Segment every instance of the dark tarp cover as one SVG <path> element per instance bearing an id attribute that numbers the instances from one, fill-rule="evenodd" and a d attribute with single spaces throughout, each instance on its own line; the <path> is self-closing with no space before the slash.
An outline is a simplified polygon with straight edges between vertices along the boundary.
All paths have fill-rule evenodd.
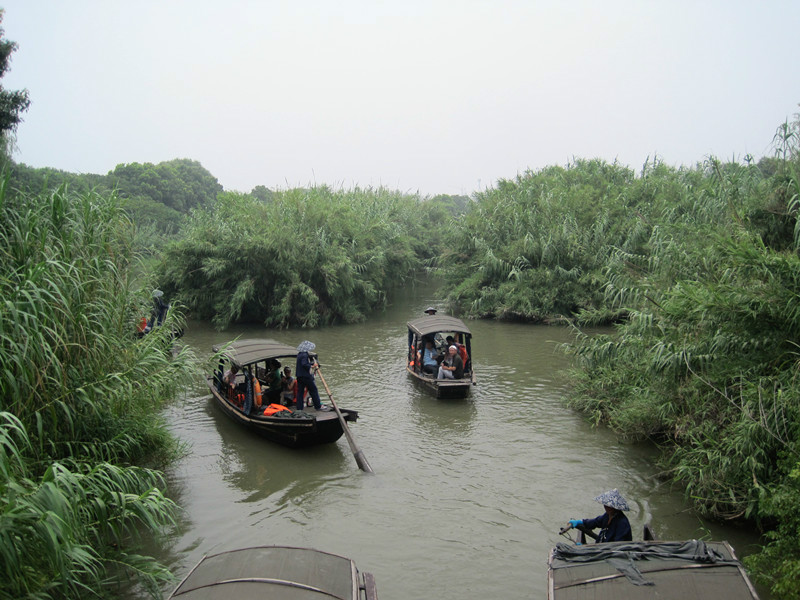
<path id="1" fill-rule="evenodd" d="M 563 543 L 558 543 L 551 556 L 549 577 L 554 594 L 553 599 L 593 598 L 598 599 L 651 597 L 653 592 L 633 592 L 643 586 L 658 586 L 658 597 L 687 599 L 707 596 L 734 598 L 758 598 L 740 563 L 726 543 L 690 540 L 673 542 L 620 542 L 577 546 Z"/>

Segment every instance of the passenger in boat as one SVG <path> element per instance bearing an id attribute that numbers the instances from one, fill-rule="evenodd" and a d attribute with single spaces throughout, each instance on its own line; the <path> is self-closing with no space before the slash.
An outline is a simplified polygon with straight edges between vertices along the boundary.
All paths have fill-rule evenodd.
<path id="1" fill-rule="evenodd" d="M 281 363 L 275 359 L 270 359 L 267 364 L 267 369 L 268 371 L 266 379 L 268 389 L 265 393 L 269 403 L 279 403 L 281 398 L 282 386 L 282 377 L 280 369 Z"/>
<path id="2" fill-rule="evenodd" d="M 425 348 L 418 353 L 418 359 L 421 363 L 423 372 L 433 375 L 437 373 L 439 368 L 439 362 L 437 361 L 438 353 L 435 348 L 433 340 L 429 338 L 425 340 Z"/>
<path id="3" fill-rule="evenodd" d="M 231 391 L 234 391 L 236 387 L 236 378 L 239 368 L 237 364 L 231 364 L 231 367 L 224 373 L 223 378 L 223 382 L 227 384 L 230 387 Z"/>
<path id="4" fill-rule="evenodd" d="M 448 349 L 448 353 L 443 360 L 439 368 L 438 375 L 438 379 L 461 379 L 463 376 L 463 362 L 456 346 L 451 344 Z"/>
<path id="5" fill-rule="evenodd" d="M 594 501 L 601 503 L 604 507 L 605 513 L 595 518 L 578 520 L 572 519 L 568 523 L 573 527 L 582 527 L 589 530 L 600 528 L 597 543 L 620 541 L 632 541 L 632 533 L 630 523 L 623 511 L 630 509 L 627 503 L 616 488 L 595 497 Z"/>
<path id="6" fill-rule="evenodd" d="M 287 405 L 291 405 L 295 400 L 297 385 L 297 383 L 292 374 L 291 367 L 285 366 L 281 377 L 282 389 L 282 404 Z"/>
<path id="7" fill-rule="evenodd" d="M 466 347 L 462 344 L 454 339 L 453 336 L 447 336 L 446 341 L 448 346 L 455 345 L 462 360 L 462 365 L 466 366 L 468 358 Z"/>
<path id="8" fill-rule="evenodd" d="M 303 410 L 304 407 L 303 402 L 305 392 L 307 389 L 312 401 L 315 409 L 326 411 L 331 409 L 322 405 L 317 387 L 314 380 L 314 373 L 316 370 L 315 362 L 313 358 L 309 356 L 309 352 L 313 351 L 316 345 L 309 341 L 303 341 L 297 348 L 298 352 L 296 366 L 297 393 L 296 404 L 297 410 Z"/>

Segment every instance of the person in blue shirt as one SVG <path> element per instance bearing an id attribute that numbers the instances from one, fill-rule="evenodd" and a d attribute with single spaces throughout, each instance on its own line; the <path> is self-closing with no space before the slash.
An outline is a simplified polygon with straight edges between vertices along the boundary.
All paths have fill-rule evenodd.
<path id="1" fill-rule="evenodd" d="M 632 541 L 632 535 L 630 523 L 623 511 L 630 509 L 627 503 L 616 488 L 595 497 L 594 501 L 603 504 L 605 512 L 599 516 L 591 519 L 573 519 L 569 521 L 570 526 L 587 530 L 600 529 L 596 543 L 620 541 Z"/>
<path id="2" fill-rule="evenodd" d="M 428 338 L 425 342 L 425 348 L 419 353 L 423 372 L 431 374 L 438 374 L 439 364 L 437 360 L 438 354 L 434 346 L 434 343 L 432 339 Z"/>

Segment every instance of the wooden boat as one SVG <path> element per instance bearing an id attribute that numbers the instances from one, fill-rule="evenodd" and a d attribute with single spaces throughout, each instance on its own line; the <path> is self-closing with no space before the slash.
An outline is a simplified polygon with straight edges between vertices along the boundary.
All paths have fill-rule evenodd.
<path id="1" fill-rule="evenodd" d="M 454 317 L 443 315 L 428 315 L 408 322 L 408 361 L 406 369 L 420 383 L 435 393 L 437 398 L 463 398 L 467 396 L 472 385 L 476 385 L 476 380 L 472 365 L 471 331 L 461 320 Z M 421 361 L 417 360 L 418 353 L 424 348 L 426 339 L 433 339 L 440 354 L 446 350 L 446 339 L 447 335 L 452 335 L 454 339 L 465 346 L 467 357 L 464 366 L 464 371 L 462 379 L 438 379 L 436 374 L 425 373 L 422 369 Z"/>
<path id="2" fill-rule="evenodd" d="M 351 559 L 313 549 L 282 546 L 262 546 L 235 550 L 205 556 L 180 583 L 167 600 L 321 600 L 326 599 L 355 600 L 377 600 L 377 593 L 373 576 L 368 573 L 360 573 Z"/>
<path id="3" fill-rule="evenodd" d="M 281 411 L 269 416 L 262 414 L 269 401 L 265 400 L 259 410 L 254 403 L 254 380 L 258 380 L 263 389 L 267 389 L 266 375 L 268 361 L 274 360 L 286 362 L 290 360 L 293 370 L 298 352 L 294 347 L 268 339 L 236 340 L 224 346 L 213 347 L 215 353 L 221 352 L 219 368 L 206 380 L 216 404 L 230 419 L 272 441 L 292 448 L 305 447 L 337 441 L 343 434 L 342 425 L 335 411 L 322 412 L 311 408 L 300 411 Z M 238 366 L 237 383 L 237 394 L 229 394 L 229 388 L 223 381 L 226 364 Z M 358 417 L 357 411 L 339 408 L 345 421 L 355 422 Z"/>
<path id="4" fill-rule="evenodd" d="M 548 562 L 548 600 L 634 600 L 658 598 L 662 600 L 688 600 L 714 598 L 729 600 L 759 600 L 756 592 L 729 542 L 706 542 L 695 540 L 668 542 L 655 540 L 650 529 L 646 527 L 644 541 L 620 542 L 575 545 L 560 543 L 551 551 Z"/>

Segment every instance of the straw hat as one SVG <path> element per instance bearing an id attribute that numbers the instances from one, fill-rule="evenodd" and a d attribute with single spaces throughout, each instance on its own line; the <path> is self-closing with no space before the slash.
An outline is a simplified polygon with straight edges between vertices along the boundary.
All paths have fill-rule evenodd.
<path id="1" fill-rule="evenodd" d="M 297 350 L 299 352 L 309 352 L 313 351 L 317 346 L 312 342 L 305 340 L 298 345 Z"/>
<path id="2" fill-rule="evenodd" d="M 631 510 L 629 506 L 616 488 L 605 492 L 594 498 L 594 501 L 601 503 L 605 506 L 609 506 L 618 510 L 623 511 Z"/>

